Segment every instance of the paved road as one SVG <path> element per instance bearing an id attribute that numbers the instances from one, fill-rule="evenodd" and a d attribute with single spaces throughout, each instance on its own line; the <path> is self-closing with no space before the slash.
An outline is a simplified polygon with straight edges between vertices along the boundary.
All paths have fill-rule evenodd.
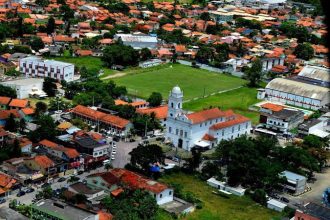
<path id="1" fill-rule="evenodd" d="M 139 140 L 134 141 L 136 142 L 116 142 L 116 149 L 115 160 L 113 161 L 112 162 L 113 167 L 118 168 L 124 168 L 125 165 L 130 162 L 130 157 L 129 152 L 133 151 L 131 150 L 135 148 L 136 148 L 139 142 Z"/>

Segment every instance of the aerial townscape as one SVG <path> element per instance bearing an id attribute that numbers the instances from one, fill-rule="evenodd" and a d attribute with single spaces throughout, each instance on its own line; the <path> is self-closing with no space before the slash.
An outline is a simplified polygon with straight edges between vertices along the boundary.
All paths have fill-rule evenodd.
<path id="1" fill-rule="evenodd" d="M 0 0 L 0 219 L 13 220 L 224 220 L 330 220 L 330 70 L 327 8 L 329 3 L 324 0 Z"/>

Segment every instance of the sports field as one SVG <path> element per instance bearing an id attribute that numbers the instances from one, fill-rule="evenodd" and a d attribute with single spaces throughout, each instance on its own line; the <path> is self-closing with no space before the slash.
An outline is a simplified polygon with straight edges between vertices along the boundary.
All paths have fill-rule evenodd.
<path id="1" fill-rule="evenodd" d="M 184 93 L 184 99 L 188 100 L 205 95 L 211 94 L 215 92 L 236 88 L 246 84 L 246 81 L 242 79 L 228 75 L 216 73 L 204 70 L 178 64 L 172 65 L 165 65 L 161 68 L 159 68 L 149 71 L 138 71 L 135 73 L 129 73 L 124 76 L 112 79 L 119 85 L 122 85 L 127 87 L 129 94 L 146 99 L 153 92 L 160 92 L 163 96 L 164 100 L 168 98 L 169 92 L 175 85 L 179 85 Z"/>
<path id="2" fill-rule="evenodd" d="M 206 108 L 213 107 L 218 107 L 223 110 L 230 109 L 234 110 L 235 113 L 241 114 L 251 119 L 253 124 L 257 124 L 259 119 L 259 114 L 254 111 L 248 110 L 249 106 L 253 105 L 259 101 L 256 97 L 257 97 L 257 92 L 256 88 L 243 87 L 238 89 L 223 93 L 212 96 L 207 97 L 203 99 L 195 100 L 188 102 L 184 103 L 183 108 L 189 110 L 194 111 L 198 111 Z"/>

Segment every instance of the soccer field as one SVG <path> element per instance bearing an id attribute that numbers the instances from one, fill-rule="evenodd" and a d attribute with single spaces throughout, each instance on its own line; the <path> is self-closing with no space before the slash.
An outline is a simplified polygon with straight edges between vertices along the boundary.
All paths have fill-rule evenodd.
<path id="1" fill-rule="evenodd" d="M 113 78 L 116 84 L 125 86 L 131 95 L 147 99 L 152 92 L 160 92 L 163 96 L 163 98 L 167 100 L 170 91 L 176 84 L 184 91 L 184 99 L 188 100 L 205 95 L 211 94 L 215 92 L 236 88 L 246 84 L 246 81 L 242 79 L 228 75 L 216 73 L 204 70 L 178 64 L 172 65 L 164 65 L 163 68 L 159 68 L 149 71 L 137 71 L 137 74 L 130 73 L 122 77 Z"/>

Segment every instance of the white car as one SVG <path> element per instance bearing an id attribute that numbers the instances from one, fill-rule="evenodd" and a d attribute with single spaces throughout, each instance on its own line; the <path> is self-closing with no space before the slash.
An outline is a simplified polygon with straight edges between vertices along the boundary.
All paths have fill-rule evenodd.
<path id="1" fill-rule="evenodd" d="M 112 154 L 116 154 L 116 151 L 112 151 Z"/>
<path id="2" fill-rule="evenodd" d="M 113 154 L 111 157 L 111 160 L 115 160 L 115 158 Z"/>

